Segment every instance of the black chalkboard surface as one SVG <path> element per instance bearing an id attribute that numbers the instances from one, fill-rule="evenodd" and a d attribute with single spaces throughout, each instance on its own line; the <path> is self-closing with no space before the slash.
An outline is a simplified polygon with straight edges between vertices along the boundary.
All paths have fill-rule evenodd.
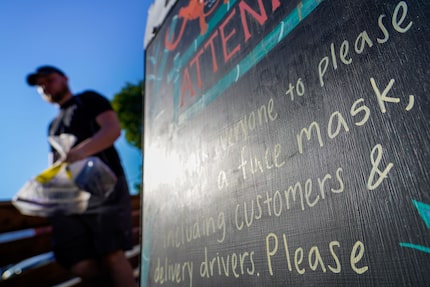
<path id="1" fill-rule="evenodd" d="M 263 0 L 197 1 L 178 1 L 146 50 L 145 78 L 144 203 L 141 286 L 430 286 L 430 105 L 429 101 L 430 83 L 430 2 L 424 0 L 406 1 Z"/>

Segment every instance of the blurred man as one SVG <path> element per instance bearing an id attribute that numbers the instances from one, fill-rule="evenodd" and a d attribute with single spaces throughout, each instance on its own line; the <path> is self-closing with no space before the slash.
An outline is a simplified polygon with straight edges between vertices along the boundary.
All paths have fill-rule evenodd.
<path id="1" fill-rule="evenodd" d="M 67 76 L 58 68 L 50 66 L 42 66 L 27 77 L 27 83 L 31 86 L 36 86 L 38 92 L 44 100 L 59 107 L 59 113 L 49 126 L 49 135 L 72 134 L 78 139 L 69 152 L 65 160 L 70 163 L 92 156 L 97 156 L 114 172 L 118 179 L 114 191 L 106 198 L 101 200 L 95 196 L 91 196 L 87 210 L 83 214 L 65 215 L 55 215 L 50 218 L 53 228 L 53 248 L 57 261 L 92 286 L 136 286 L 132 268 L 123 251 L 133 248 L 130 196 L 123 168 L 117 152 L 113 145 L 121 132 L 118 119 L 108 100 L 96 92 L 88 91 L 75 95 L 70 90 Z M 53 162 L 59 159 L 59 155 L 52 146 Z"/>

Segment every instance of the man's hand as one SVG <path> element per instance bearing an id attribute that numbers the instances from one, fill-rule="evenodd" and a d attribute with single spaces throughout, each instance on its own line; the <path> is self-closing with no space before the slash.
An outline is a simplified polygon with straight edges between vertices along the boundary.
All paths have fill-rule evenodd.
<path id="1" fill-rule="evenodd" d="M 87 157 L 85 153 L 83 152 L 81 148 L 77 147 L 73 148 L 72 148 L 67 155 L 65 160 L 63 161 L 70 163 L 72 163 L 86 158 Z"/>
<path id="2" fill-rule="evenodd" d="M 102 113 L 95 119 L 100 127 L 100 128 L 93 136 L 87 139 L 80 143 L 76 146 L 71 149 L 67 155 L 65 161 L 71 163 L 76 161 L 81 160 L 98 153 L 109 147 L 113 145 L 115 141 L 121 134 L 121 130 L 120 126 L 119 121 L 116 114 L 113 110 L 109 110 Z"/>

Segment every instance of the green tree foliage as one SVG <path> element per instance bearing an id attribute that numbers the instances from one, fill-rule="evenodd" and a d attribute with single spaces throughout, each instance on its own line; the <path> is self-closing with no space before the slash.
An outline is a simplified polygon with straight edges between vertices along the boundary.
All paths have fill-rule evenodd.
<path id="1" fill-rule="evenodd" d="M 140 81 L 137 85 L 127 83 L 125 87 L 118 93 L 114 95 L 111 103 L 113 108 L 117 114 L 120 122 L 121 127 L 125 132 L 125 138 L 128 143 L 137 148 L 142 152 L 143 119 L 142 109 L 143 111 L 144 81 Z M 133 185 L 138 192 L 142 189 L 141 180 Z M 138 169 L 142 169 L 141 165 Z"/>
<path id="2" fill-rule="evenodd" d="M 140 81 L 137 85 L 127 83 L 125 87 L 118 93 L 114 95 L 112 102 L 112 106 L 118 116 L 122 128 L 125 132 L 125 138 L 128 143 L 142 150 L 143 116 L 142 118 L 144 81 Z"/>

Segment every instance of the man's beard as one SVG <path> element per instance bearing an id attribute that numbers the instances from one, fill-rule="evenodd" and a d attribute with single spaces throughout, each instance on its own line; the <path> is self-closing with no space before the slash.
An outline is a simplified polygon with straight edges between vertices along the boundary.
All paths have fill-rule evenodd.
<path id="1" fill-rule="evenodd" d="M 62 89 L 56 93 L 48 95 L 47 96 L 50 102 L 53 103 L 60 103 L 68 93 L 69 91 L 67 85 L 63 85 Z"/>

